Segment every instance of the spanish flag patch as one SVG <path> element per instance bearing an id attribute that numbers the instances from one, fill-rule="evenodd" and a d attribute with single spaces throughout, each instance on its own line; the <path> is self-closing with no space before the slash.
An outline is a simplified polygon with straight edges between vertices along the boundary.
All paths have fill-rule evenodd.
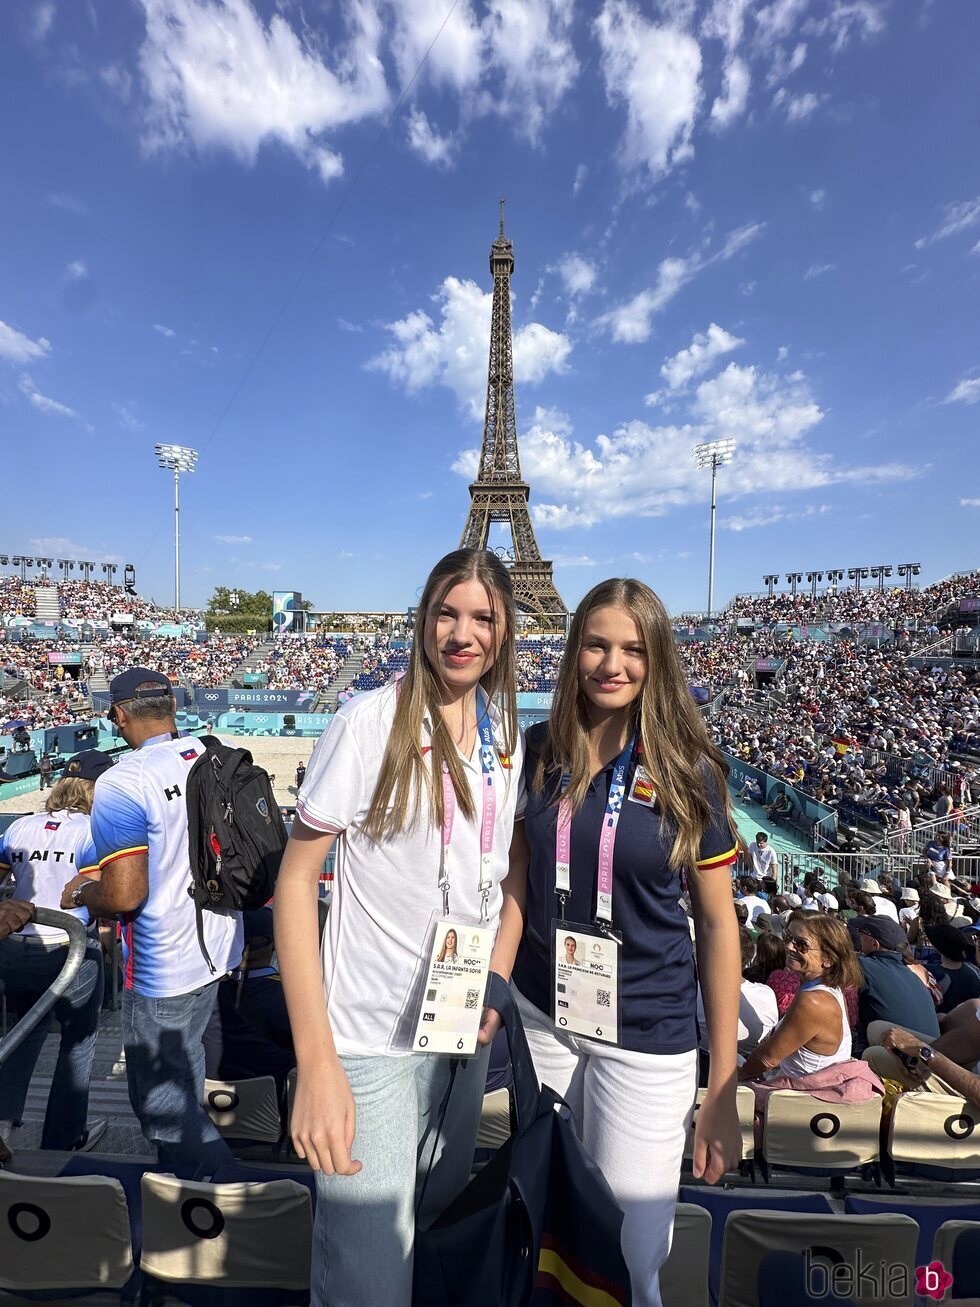
<path id="1" fill-rule="evenodd" d="M 501 769 L 506 770 L 512 769 L 513 765 L 511 755 L 501 752 L 498 753 L 498 757 Z"/>
<path id="2" fill-rule="evenodd" d="M 647 771 L 642 766 L 638 766 L 636 770 L 628 797 L 630 801 L 646 806 L 652 806 L 656 800 L 656 795 L 652 779 Z"/>

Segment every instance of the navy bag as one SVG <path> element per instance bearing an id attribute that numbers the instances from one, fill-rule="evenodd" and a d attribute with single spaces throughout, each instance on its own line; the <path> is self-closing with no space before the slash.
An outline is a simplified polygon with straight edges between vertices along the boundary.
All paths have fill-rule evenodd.
<path id="1" fill-rule="evenodd" d="M 416 1232 L 412 1307 L 556 1307 L 560 1304 L 593 1303 L 604 1292 L 603 1303 L 628 1305 L 632 1301 L 629 1274 L 619 1245 L 623 1215 L 603 1175 L 578 1139 L 567 1107 L 549 1087 L 539 1089 L 524 1031 L 511 991 L 499 976 L 493 974 L 487 1004 L 499 1012 L 507 1032 L 513 1070 L 513 1132 L 509 1140 L 430 1227 Z"/>

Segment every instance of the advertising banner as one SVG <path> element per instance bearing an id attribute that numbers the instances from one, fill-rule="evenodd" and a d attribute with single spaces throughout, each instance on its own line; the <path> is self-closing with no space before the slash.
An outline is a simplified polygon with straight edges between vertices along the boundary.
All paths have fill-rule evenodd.
<path id="1" fill-rule="evenodd" d="M 81 666 L 81 651 L 53 652 L 49 651 L 47 655 L 48 663 L 52 665 Z"/>
<path id="2" fill-rule="evenodd" d="M 980 596 L 973 596 L 960 599 L 957 605 L 959 611 L 965 613 L 975 613 L 980 612 Z"/>
<path id="3" fill-rule="evenodd" d="M 318 696 L 318 692 L 311 690 L 271 690 L 266 688 L 246 689 L 231 689 L 194 686 L 194 699 L 199 709 L 212 713 L 233 709 L 248 709 L 256 711 L 266 711 L 309 712 Z"/>
<path id="4" fill-rule="evenodd" d="M 334 714 L 306 713 L 289 714 L 254 712 L 244 713 L 224 712 L 219 715 L 216 728 L 218 732 L 236 736 L 275 736 L 280 737 L 317 738 L 331 723 Z"/>
<path id="5" fill-rule="evenodd" d="M 775 673 L 781 670 L 784 666 L 785 660 L 778 658 L 761 658 L 755 660 L 754 666 L 755 672 L 770 673 Z"/>
<path id="6" fill-rule="evenodd" d="M 274 591 L 273 596 L 273 631 L 276 636 L 303 631 L 302 598 L 299 592 Z"/>

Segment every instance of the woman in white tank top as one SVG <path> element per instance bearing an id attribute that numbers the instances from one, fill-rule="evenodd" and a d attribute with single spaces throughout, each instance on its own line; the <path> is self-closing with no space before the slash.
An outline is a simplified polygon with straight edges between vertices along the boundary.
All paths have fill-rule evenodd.
<path id="1" fill-rule="evenodd" d="M 740 1080 L 757 1080 L 776 1073 L 794 1078 L 808 1075 L 851 1058 L 851 1034 L 843 991 L 847 985 L 860 986 L 861 974 L 846 926 L 836 917 L 815 912 L 799 911 L 789 916 L 784 937 L 787 950 L 786 968 L 800 975 L 801 987 L 783 1018 L 747 1059 L 739 1071 Z"/>

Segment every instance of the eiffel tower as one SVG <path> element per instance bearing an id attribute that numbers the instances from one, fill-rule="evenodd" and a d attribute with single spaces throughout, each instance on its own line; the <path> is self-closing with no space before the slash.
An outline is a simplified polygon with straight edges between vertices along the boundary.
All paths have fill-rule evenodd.
<path id="1" fill-rule="evenodd" d="M 485 423 L 477 480 L 470 485 L 471 504 L 460 546 L 486 549 L 492 523 L 508 523 L 513 547 L 504 558 L 510 568 L 517 606 L 544 625 L 563 624 L 567 609 L 554 585 L 551 562 L 542 559 L 528 509 L 530 486 L 522 479 L 517 435 L 513 377 L 513 361 L 510 301 L 510 277 L 514 267 L 513 245 L 504 233 L 504 203 L 501 199 L 500 231 L 490 250 L 490 266 L 493 279 L 493 297 Z"/>

